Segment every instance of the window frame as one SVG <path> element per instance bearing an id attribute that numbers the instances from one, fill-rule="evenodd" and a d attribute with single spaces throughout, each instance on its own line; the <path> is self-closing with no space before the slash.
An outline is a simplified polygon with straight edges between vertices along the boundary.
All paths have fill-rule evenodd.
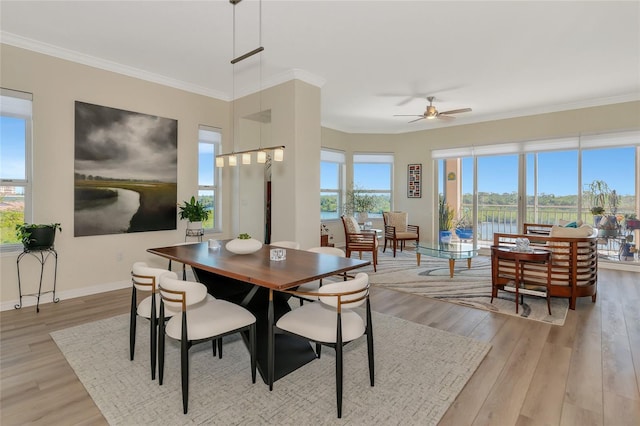
<path id="1" fill-rule="evenodd" d="M 395 154 L 387 152 L 355 152 L 352 157 L 352 189 L 356 189 L 362 193 L 375 195 L 388 194 L 390 211 L 394 210 L 394 176 Z M 372 189 L 357 183 L 356 181 L 356 164 L 389 164 L 389 189 Z M 367 212 L 369 217 L 381 219 L 382 217 L 382 212 Z"/>
<path id="2" fill-rule="evenodd" d="M 5 187 L 22 188 L 24 195 L 24 216 L 23 221 L 26 223 L 33 223 L 33 217 L 32 183 L 33 179 L 32 157 L 33 147 L 33 96 L 31 93 L 13 90 L 12 89 L 0 88 L 0 96 L 3 98 L 12 98 L 17 102 L 0 102 L 0 115 L 6 117 L 16 118 L 25 120 L 24 160 L 25 164 L 25 174 L 24 179 L 3 178 L 0 174 L 0 187 Z M 0 253 L 20 251 L 24 248 L 21 242 L 9 243 L 0 243 Z M 28 101 L 28 105 L 24 101 Z"/>
<path id="3" fill-rule="evenodd" d="M 346 159 L 345 152 L 333 149 L 321 147 L 320 160 L 320 166 L 322 170 L 322 163 L 337 164 L 338 168 L 336 179 L 338 186 L 337 188 L 327 188 L 322 186 L 322 172 L 320 178 L 320 197 L 324 193 L 337 193 L 337 216 L 334 218 L 322 218 L 322 211 L 320 212 L 321 216 L 321 221 L 339 220 L 343 210 L 345 193 L 345 181 Z"/>
<path id="4" fill-rule="evenodd" d="M 218 233 L 222 232 L 221 227 L 222 220 L 221 215 L 221 204 L 222 190 L 220 169 L 215 165 L 215 158 L 220 152 L 222 141 L 222 130 L 211 126 L 199 125 L 198 132 L 198 170 L 197 174 L 198 184 L 198 200 L 201 200 L 201 192 L 213 192 L 213 204 L 212 208 L 213 220 L 212 227 L 206 227 L 203 222 L 203 229 L 205 234 L 212 233 Z M 201 184 L 200 179 L 200 167 L 201 157 L 200 146 L 202 144 L 213 145 L 213 154 L 211 155 L 212 167 L 212 175 L 213 185 L 209 185 Z M 202 132 L 208 132 L 218 135 L 210 139 L 204 137 Z"/>

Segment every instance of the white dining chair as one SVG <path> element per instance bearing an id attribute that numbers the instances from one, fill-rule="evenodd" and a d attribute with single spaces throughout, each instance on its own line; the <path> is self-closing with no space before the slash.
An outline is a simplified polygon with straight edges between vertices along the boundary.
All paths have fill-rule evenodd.
<path id="1" fill-rule="evenodd" d="M 189 376 L 189 360 L 188 351 L 192 345 L 212 340 L 213 355 L 216 350 L 216 341 L 221 342 L 222 337 L 234 333 L 247 332 L 249 337 L 249 347 L 252 382 L 256 381 L 256 317 L 243 307 L 230 302 L 218 299 L 207 299 L 207 289 L 204 284 L 181 280 L 167 276 L 161 276 L 159 291 L 161 297 L 160 312 L 159 361 L 159 384 L 163 385 L 165 350 L 165 335 L 181 342 L 181 371 L 183 410 L 185 415 L 188 410 Z M 165 324 L 165 314 L 169 309 L 180 312 L 171 317 Z M 204 303 L 199 302 L 204 299 Z"/>
<path id="2" fill-rule="evenodd" d="M 137 262 L 133 264 L 131 273 L 132 285 L 132 291 L 130 313 L 130 360 L 134 360 L 136 334 L 137 317 L 141 317 L 150 321 L 150 357 L 151 379 L 155 380 L 156 369 L 157 331 L 157 324 L 159 317 L 160 297 L 158 293 L 158 288 L 160 277 L 166 275 L 173 278 L 178 278 L 175 273 L 162 269 L 149 267 L 145 262 Z M 147 292 L 151 294 L 138 303 L 138 291 Z M 176 311 L 167 311 L 165 317 L 170 317 Z"/>
<path id="3" fill-rule="evenodd" d="M 313 294 L 319 298 L 319 302 L 305 304 L 281 316 L 275 324 L 270 324 L 268 347 L 268 375 L 269 389 L 273 390 L 275 367 L 275 334 L 280 333 L 286 333 L 301 337 L 316 343 L 317 358 L 320 358 L 320 351 L 321 345 L 332 347 L 336 350 L 336 389 L 337 411 L 338 418 L 342 417 L 343 371 L 343 345 L 355 340 L 366 334 L 367 338 L 369 373 L 370 384 L 374 387 L 374 346 L 369 295 L 369 279 L 367 273 L 358 273 L 353 279 L 341 282 L 325 284 Z M 363 304 L 366 303 L 365 315 L 366 321 L 353 309 Z M 307 295 L 308 293 L 293 291 L 283 291 L 295 295 Z M 270 289 L 270 299 L 271 299 L 275 290 Z"/>
<path id="4" fill-rule="evenodd" d="M 324 254 L 336 256 L 341 257 L 345 257 L 345 252 L 339 248 L 324 246 L 308 248 L 307 251 L 316 253 L 320 254 Z M 322 279 L 318 279 L 301 285 L 297 288 L 297 291 L 302 292 L 314 292 L 318 290 L 322 284 Z M 317 296 L 310 296 L 306 297 L 302 296 L 299 296 L 298 299 L 300 299 L 300 304 L 302 305 L 304 301 L 316 301 L 318 300 Z M 346 273 L 341 275 L 345 281 L 346 279 Z"/>

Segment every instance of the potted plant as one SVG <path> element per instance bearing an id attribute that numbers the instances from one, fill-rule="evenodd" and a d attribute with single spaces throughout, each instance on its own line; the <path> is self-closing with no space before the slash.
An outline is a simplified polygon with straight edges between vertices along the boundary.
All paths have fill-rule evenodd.
<path id="1" fill-rule="evenodd" d="M 329 246 L 330 244 L 329 240 L 333 240 L 333 235 L 330 235 L 330 233 L 328 228 L 325 223 L 321 223 L 321 246 Z M 332 242 L 331 245 L 333 245 Z"/>
<path id="2" fill-rule="evenodd" d="M 23 244 L 25 251 L 42 250 L 47 250 L 52 248 L 55 240 L 56 230 L 62 231 L 60 223 L 42 224 L 34 224 L 22 223 L 15 226 L 17 236 Z"/>
<path id="3" fill-rule="evenodd" d="M 454 211 L 447 203 L 445 198 L 441 196 L 439 202 L 439 209 L 438 213 L 439 223 L 439 230 L 440 242 L 446 243 L 450 242 L 451 238 L 451 230 L 453 226 Z"/>
<path id="4" fill-rule="evenodd" d="M 590 211 L 594 217 L 594 223 L 597 227 L 601 218 L 601 217 L 605 212 L 605 204 L 610 198 L 611 191 L 608 186 L 607 183 L 601 180 L 593 180 L 588 186 L 588 196 L 591 206 Z"/>
<path id="5" fill-rule="evenodd" d="M 210 212 L 207 210 L 205 205 L 200 201 L 195 199 L 193 195 L 190 200 L 178 205 L 180 211 L 179 212 L 180 219 L 185 219 L 189 222 L 187 226 L 188 229 L 202 229 L 202 222 L 208 220 Z"/>
<path id="6" fill-rule="evenodd" d="M 352 216 L 356 216 L 358 223 L 364 223 L 368 218 L 368 212 L 371 212 L 376 206 L 375 198 L 371 195 L 358 188 L 353 188 L 355 189 L 348 190 L 346 194 L 346 201 L 344 207 L 344 214 Z"/>
<path id="7" fill-rule="evenodd" d="M 469 216 L 469 209 L 463 209 L 461 214 L 455 222 L 455 231 L 457 236 L 462 239 L 471 239 L 473 236 L 473 225 Z"/>

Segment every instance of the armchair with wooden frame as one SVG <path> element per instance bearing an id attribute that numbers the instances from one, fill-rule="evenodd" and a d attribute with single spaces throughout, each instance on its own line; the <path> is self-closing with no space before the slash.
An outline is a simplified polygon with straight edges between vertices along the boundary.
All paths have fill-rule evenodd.
<path id="1" fill-rule="evenodd" d="M 384 244 L 383 253 L 386 249 L 388 240 L 393 247 L 393 256 L 396 257 L 397 242 L 400 242 L 400 250 L 403 250 L 405 241 L 414 241 L 419 242 L 419 226 L 408 224 L 408 213 L 404 212 L 383 212 L 384 226 Z"/>
<path id="2" fill-rule="evenodd" d="M 372 251 L 374 272 L 376 273 L 378 245 L 378 240 L 375 231 L 360 230 L 357 220 L 352 216 L 342 216 L 343 227 L 344 225 L 346 249 L 345 247 L 346 257 L 351 257 L 351 252 L 358 252 L 361 259 L 362 257 L 362 252 Z"/>

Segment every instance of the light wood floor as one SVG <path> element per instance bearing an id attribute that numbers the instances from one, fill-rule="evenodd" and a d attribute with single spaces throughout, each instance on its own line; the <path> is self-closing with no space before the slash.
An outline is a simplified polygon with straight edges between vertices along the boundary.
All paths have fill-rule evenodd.
<path id="1" fill-rule="evenodd" d="M 492 349 L 442 420 L 441 425 L 640 425 L 640 274 L 601 269 L 597 304 L 592 304 L 589 297 L 579 300 L 576 311 L 569 311 L 565 325 L 561 327 L 486 312 L 383 289 L 374 289 L 372 302 L 374 310 L 491 343 Z M 4 426 L 30 424 L 63 425 L 82 424 L 98 425 L 107 423 L 48 334 L 52 331 L 128 312 L 130 290 L 118 291 L 42 305 L 38 315 L 33 307 L 26 307 L 19 311 L 5 311 L 0 314 L 1 422 Z"/>

